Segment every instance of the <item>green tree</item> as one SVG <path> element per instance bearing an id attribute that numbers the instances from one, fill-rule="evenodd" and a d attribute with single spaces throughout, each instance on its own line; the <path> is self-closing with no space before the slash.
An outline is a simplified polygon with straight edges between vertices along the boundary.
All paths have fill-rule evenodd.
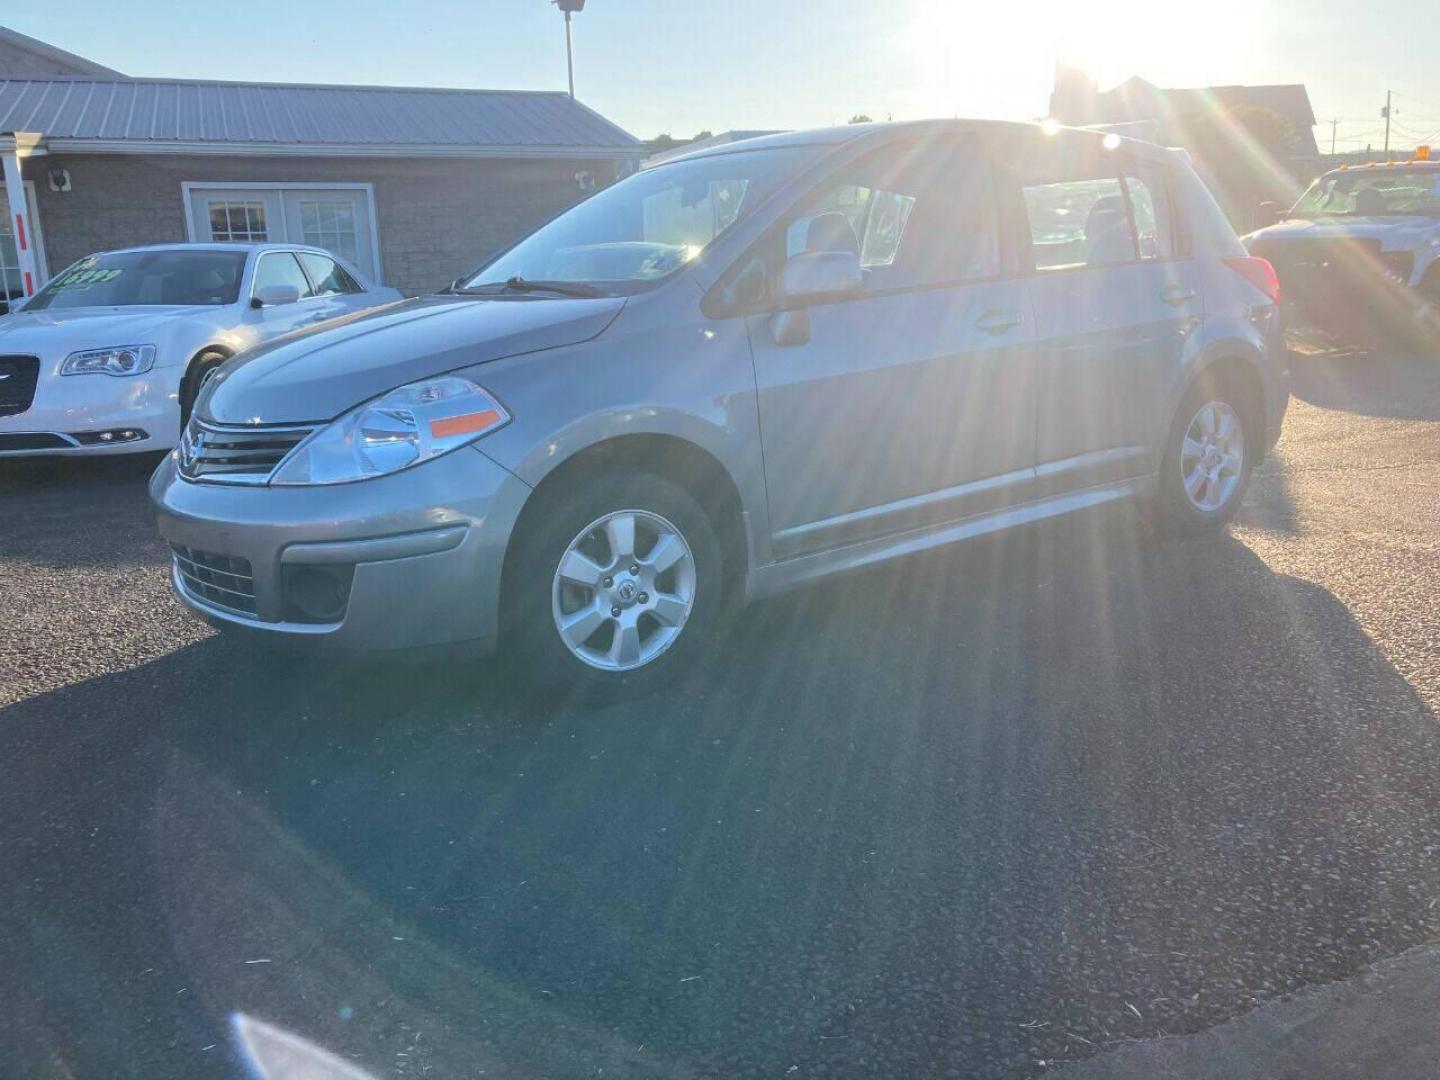
<path id="1" fill-rule="evenodd" d="M 868 115 L 863 113 L 857 113 L 851 117 L 848 123 L 853 124 L 869 123 L 873 122 L 872 118 Z"/>
<path id="2" fill-rule="evenodd" d="M 1169 136 L 1189 151 L 1197 169 L 1206 180 L 1237 227 L 1247 226 L 1255 207 L 1264 200 L 1288 202 L 1298 194 L 1298 186 L 1291 171 L 1291 160 L 1298 137 L 1292 122 L 1268 107 L 1244 103 L 1225 105 L 1217 102 L 1178 115 L 1169 126 Z"/>

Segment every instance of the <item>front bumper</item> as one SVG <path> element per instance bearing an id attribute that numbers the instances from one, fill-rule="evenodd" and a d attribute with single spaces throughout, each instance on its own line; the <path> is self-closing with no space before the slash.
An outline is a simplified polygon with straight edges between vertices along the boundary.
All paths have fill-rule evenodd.
<path id="1" fill-rule="evenodd" d="M 57 376 L 49 364 L 43 363 L 31 405 L 22 412 L 0 417 L 0 457 L 58 454 L 77 455 L 149 452 L 169 449 L 176 445 L 180 434 L 178 392 L 181 370 L 161 367 L 138 376 L 114 377 L 101 374 Z M 125 431 L 143 432 L 143 437 L 119 441 L 87 441 L 87 437 L 104 432 L 117 433 Z"/>
<path id="2" fill-rule="evenodd" d="M 497 633 L 501 569 L 509 538 L 530 488 L 478 450 L 467 447 L 420 466 L 383 477 L 347 484 L 308 487 L 250 486 L 191 482 L 179 477 L 172 454 L 158 467 L 149 484 L 160 532 L 177 552 L 171 581 L 180 600 L 212 624 L 244 628 L 296 643 L 352 651 L 407 649 L 467 642 L 493 646 Z M 348 581 L 348 595 L 334 619 L 295 619 L 294 574 L 301 568 L 330 570 Z M 222 589 L 196 585 L 194 560 L 234 569 L 248 564 L 248 578 L 205 573 L 205 580 L 249 593 L 242 601 Z"/>

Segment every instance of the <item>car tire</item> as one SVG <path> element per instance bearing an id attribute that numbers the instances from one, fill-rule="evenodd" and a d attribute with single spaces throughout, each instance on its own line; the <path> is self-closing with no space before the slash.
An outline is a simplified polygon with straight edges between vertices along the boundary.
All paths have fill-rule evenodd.
<path id="1" fill-rule="evenodd" d="M 516 672 L 532 687 L 597 701 L 638 697 L 686 679 L 701 668 L 706 649 L 714 639 L 725 605 L 724 559 L 716 527 L 700 503 L 667 478 L 647 472 L 604 473 L 536 496 L 542 501 L 528 509 L 513 538 L 505 569 L 500 652 L 516 659 Z"/>
<path id="2" fill-rule="evenodd" d="M 1216 530 L 1227 524 L 1240 509 L 1258 447 L 1254 422 L 1243 398 L 1224 385 L 1203 379 L 1186 393 L 1170 429 L 1152 506 L 1154 523 L 1163 533 L 1180 534 Z"/>
<path id="3" fill-rule="evenodd" d="M 205 382 L 228 357 L 222 352 L 208 350 L 198 355 L 191 363 L 182 382 L 179 399 L 181 412 L 180 422 L 182 429 L 187 424 L 195 403 Z"/>

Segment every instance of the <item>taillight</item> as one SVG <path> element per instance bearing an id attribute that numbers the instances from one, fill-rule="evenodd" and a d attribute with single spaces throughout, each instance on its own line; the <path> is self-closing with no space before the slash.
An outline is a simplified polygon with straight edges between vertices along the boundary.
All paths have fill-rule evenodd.
<path id="1" fill-rule="evenodd" d="M 1225 264 L 1263 292 L 1272 302 L 1279 304 L 1281 297 L 1281 288 L 1278 276 L 1273 266 L 1267 259 L 1255 256 L 1223 258 Z"/>

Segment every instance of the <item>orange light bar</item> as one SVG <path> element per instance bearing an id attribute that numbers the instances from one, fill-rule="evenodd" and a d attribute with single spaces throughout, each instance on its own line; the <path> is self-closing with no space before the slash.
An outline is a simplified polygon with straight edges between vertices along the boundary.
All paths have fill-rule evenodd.
<path id="1" fill-rule="evenodd" d="M 501 414 L 492 408 L 478 412 L 433 420 L 429 423 L 431 437 L 440 438 L 478 432 L 495 425 L 501 418 Z"/>
<path id="2" fill-rule="evenodd" d="M 1415 150 L 1415 160 L 1420 161 L 1427 161 L 1431 159 L 1431 147 L 1428 145 L 1418 145 Z"/>

